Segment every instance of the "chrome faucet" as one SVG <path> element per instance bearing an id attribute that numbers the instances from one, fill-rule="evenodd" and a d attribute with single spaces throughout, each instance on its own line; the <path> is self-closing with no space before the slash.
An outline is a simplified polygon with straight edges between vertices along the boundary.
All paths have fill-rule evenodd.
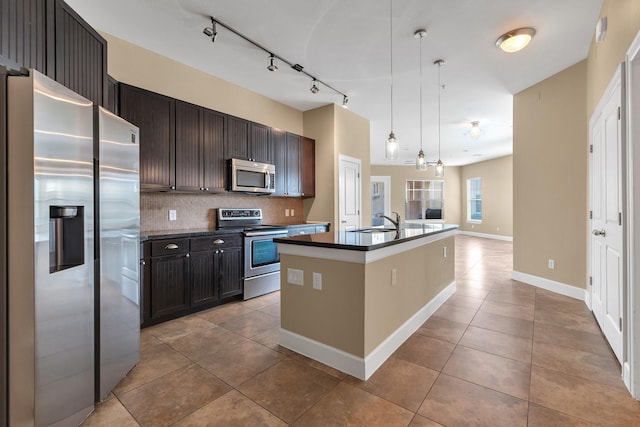
<path id="1" fill-rule="evenodd" d="M 399 214 L 398 213 L 394 211 L 393 214 L 395 214 L 395 220 L 383 214 L 376 214 L 376 218 L 385 218 L 391 222 L 395 227 L 396 231 L 400 229 L 400 223 L 401 219 Z"/>

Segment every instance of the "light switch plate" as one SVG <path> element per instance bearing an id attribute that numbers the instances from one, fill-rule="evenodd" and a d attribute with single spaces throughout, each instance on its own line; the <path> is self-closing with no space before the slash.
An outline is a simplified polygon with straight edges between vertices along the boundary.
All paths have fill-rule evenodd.
<path id="1" fill-rule="evenodd" d="M 288 268 L 287 271 L 287 282 L 291 284 L 296 285 L 303 286 L 304 278 L 304 274 L 303 270 Z"/>
<path id="2" fill-rule="evenodd" d="M 172 209 L 173 210 L 169 210 L 169 221 L 173 221 L 177 220 L 177 211 Z"/>
<path id="3" fill-rule="evenodd" d="M 313 272 L 313 289 L 320 290 L 322 289 L 322 275 L 321 273 Z"/>

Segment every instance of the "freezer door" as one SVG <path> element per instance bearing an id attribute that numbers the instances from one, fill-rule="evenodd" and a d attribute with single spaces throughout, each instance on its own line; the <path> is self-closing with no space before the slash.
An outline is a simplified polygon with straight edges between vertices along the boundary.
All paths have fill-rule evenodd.
<path id="1" fill-rule="evenodd" d="M 140 355 L 140 302 L 139 279 L 139 152 L 138 128 L 100 107 L 96 107 L 98 119 L 98 193 L 99 264 L 99 342 L 99 383 L 97 400 L 103 400 L 116 385 L 138 362 Z"/>

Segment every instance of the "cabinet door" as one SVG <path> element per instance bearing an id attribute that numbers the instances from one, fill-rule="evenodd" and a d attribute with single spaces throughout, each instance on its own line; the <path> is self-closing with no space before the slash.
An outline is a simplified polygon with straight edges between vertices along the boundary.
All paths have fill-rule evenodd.
<path id="1" fill-rule="evenodd" d="M 202 121 L 202 108 L 182 101 L 175 101 L 175 144 L 176 148 L 175 157 L 175 172 L 176 176 L 175 183 L 176 190 L 181 191 L 203 191 L 203 144 Z"/>
<path id="2" fill-rule="evenodd" d="M 272 164 L 274 163 L 273 158 L 273 144 L 271 138 L 271 128 L 267 126 L 251 122 L 250 125 L 250 143 L 249 158 L 257 162 Z"/>
<path id="3" fill-rule="evenodd" d="M 107 89 L 107 41 L 102 37 L 90 26 L 69 6 L 63 0 L 55 0 L 55 65 L 49 63 L 55 70 L 55 80 L 79 94 L 99 105 L 104 105 Z"/>
<path id="4" fill-rule="evenodd" d="M 119 104 L 118 99 L 119 95 L 118 86 L 119 85 L 118 81 L 111 77 L 112 76 L 107 76 L 107 89 L 105 103 L 105 107 L 110 111 L 115 114 L 119 114 L 118 107 Z"/>
<path id="5" fill-rule="evenodd" d="M 301 186 L 300 191 L 302 197 L 315 197 L 315 142 L 313 139 L 302 137 L 301 140 L 300 165 L 300 184 Z"/>
<path id="6" fill-rule="evenodd" d="M 188 262 L 189 258 L 188 254 L 175 256 L 154 258 L 151 259 L 151 318 L 154 320 L 182 312 L 188 309 L 189 305 L 188 290 Z"/>
<path id="7" fill-rule="evenodd" d="M 140 261 L 140 284 L 141 302 L 140 306 L 141 316 L 141 324 L 144 325 L 148 323 L 151 318 L 151 314 L 150 310 L 151 304 L 151 258 L 145 258 Z"/>
<path id="8" fill-rule="evenodd" d="M 274 153 L 275 176 L 276 180 L 275 187 L 275 191 L 274 195 L 278 196 L 282 196 L 286 195 L 286 190 L 287 160 L 287 140 L 286 133 L 282 131 L 273 129 L 271 134 Z"/>
<path id="9" fill-rule="evenodd" d="M 33 68 L 44 74 L 47 72 L 46 25 L 46 0 L 1 0 L 0 5 L 0 64 L 15 69 L 20 69 L 20 67 Z"/>
<path id="10" fill-rule="evenodd" d="M 203 251 L 201 252 L 192 252 L 190 257 L 191 285 L 191 307 L 195 307 L 216 301 L 218 300 L 217 272 L 215 266 L 215 259 L 218 255 L 213 251 Z"/>
<path id="11" fill-rule="evenodd" d="M 249 137 L 249 121 L 233 116 L 227 116 L 227 122 L 225 144 L 225 159 L 236 158 L 247 160 L 249 159 L 248 147 Z"/>
<path id="12" fill-rule="evenodd" d="M 120 83 L 120 113 L 121 117 L 139 127 L 140 133 L 140 182 L 141 190 L 160 191 L 175 189 L 175 155 L 174 112 L 175 104 L 173 99 L 148 91 Z"/>
<path id="13" fill-rule="evenodd" d="M 203 140 L 204 144 L 203 151 L 204 163 L 203 167 L 205 192 L 223 192 L 225 188 L 225 168 L 224 145 L 225 117 L 227 115 L 212 110 L 204 109 L 203 114 Z"/>
<path id="14" fill-rule="evenodd" d="M 242 256 L 242 247 L 232 247 L 221 250 L 217 256 L 220 288 L 220 298 L 225 298 L 240 294 L 243 290 L 243 284 L 242 275 L 243 271 Z"/>
<path id="15" fill-rule="evenodd" d="M 287 156 L 286 164 L 287 166 L 286 180 L 287 196 L 300 196 L 300 136 L 293 134 L 287 132 L 287 148 L 286 152 Z"/>

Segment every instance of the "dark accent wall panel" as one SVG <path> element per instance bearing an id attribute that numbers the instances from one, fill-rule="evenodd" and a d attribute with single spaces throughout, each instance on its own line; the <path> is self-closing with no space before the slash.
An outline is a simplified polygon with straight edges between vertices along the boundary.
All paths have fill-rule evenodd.
<path id="1" fill-rule="evenodd" d="M 46 57 L 46 0 L 0 0 L 0 64 L 17 70 L 21 67 L 34 68 L 46 74 Z"/>
<path id="2" fill-rule="evenodd" d="M 105 40 L 62 0 L 56 0 L 55 15 L 55 79 L 62 84 L 99 105 L 104 105 L 104 101 L 107 97 L 107 85 L 106 64 L 107 46 Z"/>

